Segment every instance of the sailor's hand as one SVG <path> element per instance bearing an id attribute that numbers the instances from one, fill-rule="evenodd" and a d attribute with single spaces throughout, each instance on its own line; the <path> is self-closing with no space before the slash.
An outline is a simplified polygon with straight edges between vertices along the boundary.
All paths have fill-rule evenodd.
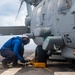
<path id="1" fill-rule="evenodd" d="M 25 60 L 24 59 L 20 61 L 23 63 L 26 63 L 30 61 L 29 59 Z"/>
<path id="2" fill-rule="evenodd" d="M 27 62 L 23 59 L 22 61 L 21 59 L 21 63 L 25 63 Z"/>

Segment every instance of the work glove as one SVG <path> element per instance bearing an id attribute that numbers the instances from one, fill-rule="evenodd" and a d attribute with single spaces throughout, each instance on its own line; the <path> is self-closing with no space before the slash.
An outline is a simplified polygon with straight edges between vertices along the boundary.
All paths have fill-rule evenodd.
<path id="1" fill-rule="evenodd" d="M 21 63 L 25 63 L 27 62 L 23 59 L 22 61 L 21 59 Z"/>
<path id="2" fill-rule="evenodd" d="M 29 59 L 25 60 L 24 59 L 20 61 L 23 63 L 26 63 L 30 61 Z"/>

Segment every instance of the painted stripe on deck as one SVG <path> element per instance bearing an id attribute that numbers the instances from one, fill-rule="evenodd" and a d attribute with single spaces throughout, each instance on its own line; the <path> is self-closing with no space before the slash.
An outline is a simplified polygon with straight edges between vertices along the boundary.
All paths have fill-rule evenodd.
<path id="1" fill-rule="evenodd" d="M 18 71 L 22 69 L 23 68 L 11 68 L 7 70 L 0 74 L 1 75 L 13 75 L 18 72 Z M 31 59 L 32 60 L 33 59 L 35 54 L 34 53 L 29 56 L 25 58 L 27 59 Z"/>
<path id="2" fill-rule="evenodd" d="M 21 69 L 23 68 L 12 68 L 10 69 L 9 69 L 0 74 L 1 75 L 13 75 Z"/>
<path id="3" fill-rule="evenodd" d="M 75 72 L 55 72 L 54 75 L 75 75 Z"/>

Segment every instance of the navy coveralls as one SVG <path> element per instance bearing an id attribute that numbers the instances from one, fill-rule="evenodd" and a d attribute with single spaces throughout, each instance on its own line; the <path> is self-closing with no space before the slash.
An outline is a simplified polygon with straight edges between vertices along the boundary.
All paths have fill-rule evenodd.
<path id="1" fill-rule="evenodd" d="M 6 58 L 4 60 L 8 63 L 14 62 L 15 61 L 20 60 L 20 61 L 24 59 L 23 56 L 24 50 L 24 46 L 23 46 L 21 37 L 14 37 L 10 39 L 2 46 L 2 47 L 0 51 L 2 56 Z"/>

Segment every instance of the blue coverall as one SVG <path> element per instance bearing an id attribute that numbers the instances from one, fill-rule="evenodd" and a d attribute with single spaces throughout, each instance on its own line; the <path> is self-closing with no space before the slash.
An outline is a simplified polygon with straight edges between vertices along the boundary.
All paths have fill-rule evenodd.
<path id="1" fill-rule="evenodd" d="M 24 44 L 23 46 L 21 37 L 14 37 L 10 39 L 2 46 L 2 48 L 0 50 L 2 56 L 5 57 L 5 61 L 8 63 L 14 62 L 16 60 L 20 60 L 20 61 L 24 59 L 23 57 L 24 49 Z"/>

